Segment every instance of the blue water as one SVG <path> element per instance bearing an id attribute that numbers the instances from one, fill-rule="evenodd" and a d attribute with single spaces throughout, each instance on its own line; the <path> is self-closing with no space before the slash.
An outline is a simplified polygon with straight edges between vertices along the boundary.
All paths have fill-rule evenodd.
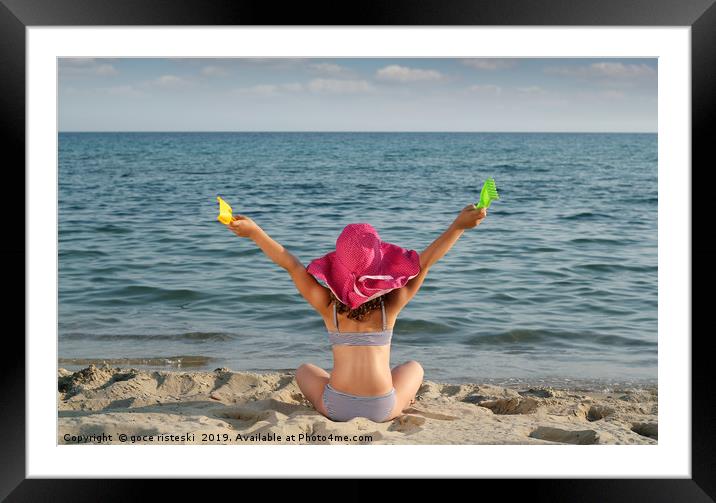
<path id="1" fill-rule="evenodd" d="M 371 222 L 383 240 L 421 251 L 443 232 L 464 205 L 476 201 L 484 178 L 494 176 L 501 196 L 480 226 L 466 232 L 444 258 L 432 268 L 420 292 L 401 313 L 394 328 L 391 364 L 414 358 L 424 364 L 426 379 L 449 383 L 482 380 L 546 382 L 657 382 L 657 138 L 656 134 L 447 133 L 59 133 L 59 364 L 67 369 L 102 360 L 132 365 L 255 370 L 294 369 L 305 361 L 331 369 L 331 352 L 322 318 L 301 298 L 287 273 L 274 264 L 249 240 L 238 238 L 217 221 L 217 194 L 254 220 L 305 264 L 333 249 L 340 230 L 350 222 Z"/>

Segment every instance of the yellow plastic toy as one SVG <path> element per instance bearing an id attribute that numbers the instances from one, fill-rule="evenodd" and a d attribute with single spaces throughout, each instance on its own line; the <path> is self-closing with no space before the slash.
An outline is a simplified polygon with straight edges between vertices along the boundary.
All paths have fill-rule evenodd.
<path id="1" fill-rule="evenodd" d="M 228 225 L 233 219 L 231 206 L 227 203 L 220 197 L 216 196 L 219 204 L 219 215 L 217 216 L 217 220 L 224 224 Z"/>

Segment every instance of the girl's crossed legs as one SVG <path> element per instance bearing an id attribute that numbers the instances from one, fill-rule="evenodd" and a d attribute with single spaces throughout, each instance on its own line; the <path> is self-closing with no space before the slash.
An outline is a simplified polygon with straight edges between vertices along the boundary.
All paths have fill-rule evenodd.
<path id="1" fill-rule="evenodd" d="M 414 402 L 416 394 L 422 383 L 424 372 L 422 366 L 414 359 L 392 368 L 391 373 L 396 395 L 396 402 L 386 421 L 391 420 L 401 415 L 402 411 Z M 325 385 L 329 382 L 330 376 L 324 369 L 312 364 L 302 364 L 296 371 L 296 381 L 302 393 L 322 415 L 329 417 L 328 413 L 323 403 L 323 396 Z"/>

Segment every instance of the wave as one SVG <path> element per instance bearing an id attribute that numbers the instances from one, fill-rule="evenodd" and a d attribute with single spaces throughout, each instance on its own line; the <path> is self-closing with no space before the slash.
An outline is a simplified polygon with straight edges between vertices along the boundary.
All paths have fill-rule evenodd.
<path id="1" fill-rule="evenodd" d="M 499 215 L 504 216 L 509 216 L 526 214 L 529 212 L 522 210 L 506 210 L 500 209 Z"/>
<path id="2" fill-rule="evenodd" d="M 563 250 L 565 249 L 546 246 L 539 246 L 541 247 L 530 248 L 526 248 L 525 251 L 529 253 L 552 252 L 562 252 L 566 250 Z"/>
<path id="3" fill-rule="evenodd" d="M 455 328 L 448 324 L 418 319 L 398 319 L 395 325 L 395 330 L 396 334 L 402 333 L 413 334 L 418 333 L 440 334 L 455 333 Z"/>
<path id="4" fill-rule="evenodd" d="M 244 302 L 250 304 L 270 304 L 295 305 L 296 296 L 292 293 L 280 294 L 265 294 L 249 293 L 238 297 L 237 302 Z"/>
<path id="5" fill-rule="evenodd" d="M 559 270 L 553 269 L 536 269 L 532 272 L 537 276 L 544 277 L 561 278 L 565 278 L 570 276 L 566 273 Z M 555 280 L 552 284 L 558 284 Z"/>
<path id="6" fill-rule="evenodd" d="M 157 302 L 181 300 L 195 300 L 201 297 L 200 292 L 190 289 L 172 289 L 141 285 L 131 285 L 111 290 L 102 295 L 100 301 L 110 299 L 135 300 L 140 299 L 146 302 Z"/>
<path id="7" fill-rule="evenodd" d="M 159 367 L 204 367 L 216 360 L 210 357 L 195 355 L 178 355 L 180 356 L 156 357 L 149 357 L 143 358 L 139 357 L 127 358 L 59 358 L 58 363 L 61 367 L 62 365 L 73 366 L 82 366 L 92 364 L 98 366 L 104 365 L 125 366 L 132 366 L 137 365 Z"/>
<path id="8" fill-rule="evenodd" d="M 71 250 L 60 250 L 58 254 L 60 258 L 66 258 L 64 259 L 73 258 L 89 258 L 109 256 L 106 252 L 104 252 L 97 250 Z"/>
<path id="9" fill-rule="evenodd" d="M 617 245 L 622 244 L 626 241 L 627 242 L 632 242 L 633 240 L 626 239 L 620 238 L 621 239 L 598 238 L 574 238 L 569 241 L 570 243 L 579 244 L 604 244 Z"/>
<path id="10" fill-rule="evenodd" d="M 510 302 L 521 302 L 523 299 L 518 298 L 506 293 L 503 292 L 492 295 L 491 300 L 495 301 Z"/>
<path id="11" fill-rule="evenodd" d="M 237 339 L 240 335 L 226 332 L 193 332 L 162 334 L 141 334 L 137 333 L 113 334 L 101 334 L 78 332 L 61 334 L 60 338 L 65 339 L 78 340 L 104 340 L 108 341 L 115 340 L 153 340 L 192 341 L 207 341 L 212 342 L 227 341 Z"/>
<path id="12" fill-rule="evenodd" d="M 652 196 L 645 196 L 643 197 L 630 197 L 623 200 L 625 202 L 627 202 L 637 204 L 644 203 L 653 204 L 658 203 L 658 197 Z"/>
<path id="13" fill-rule="evenodd" d="M 113 224 L 103 224 L 105 225 L 96 226 L 93 230 L 98 233 L 121 234 L 129 234 L 135 231 L 131 228 L 123 227 Z"/>
<path id="14" fill-rule="evenodd" d="M 511 345 L 522 345 L 533 346 L 537 349 L 545 349 L 551 346 L 572 347 L 585 344 L 608 347 L 655 348 L 657 343 L 616 335 L 603 335 L 586 332 L 574 332 L 539 329 L 516 329 L 495 334 L 476 335 L 465 340 L 465 345 L 486 347 L 495 346 L 499 347 Z"/>
<path id="15" fill-rule="evenodd" d="M 581 212 L 569 215 L 561 216 L 560 219 L 564 220 L 573 221 L 590 220 L 600 218 L 604 218 L 607 216 L 587 211 L 585 212 Z"/>
<path id="16" fill-rule="evenodd" d="M 596 272 L 618 272 L 622 271 L 645 272 L 657 272 L 659 266 L 650 266 L 646 265 L 642 266 L 633 266 L 622 264 L 618 264 L 614 263 L 610 264 L 604 263 L 592 263 L 588 264 L 580 264 L 569 267 L 573 270 L 584 270 Z"/>

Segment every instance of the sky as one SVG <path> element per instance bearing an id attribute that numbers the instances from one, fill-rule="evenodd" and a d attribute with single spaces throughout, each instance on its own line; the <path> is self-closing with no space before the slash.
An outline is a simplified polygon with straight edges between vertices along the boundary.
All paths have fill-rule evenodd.
<path id="1" fill-rule="evenodd" d="M 569 132 L 657 132 L 657 60 L 627 58 L 572 59 L 552 58 L 469 59 L 449 58 L 58 58 L 58 117 L 60 131 L 520 131 Z"/>

